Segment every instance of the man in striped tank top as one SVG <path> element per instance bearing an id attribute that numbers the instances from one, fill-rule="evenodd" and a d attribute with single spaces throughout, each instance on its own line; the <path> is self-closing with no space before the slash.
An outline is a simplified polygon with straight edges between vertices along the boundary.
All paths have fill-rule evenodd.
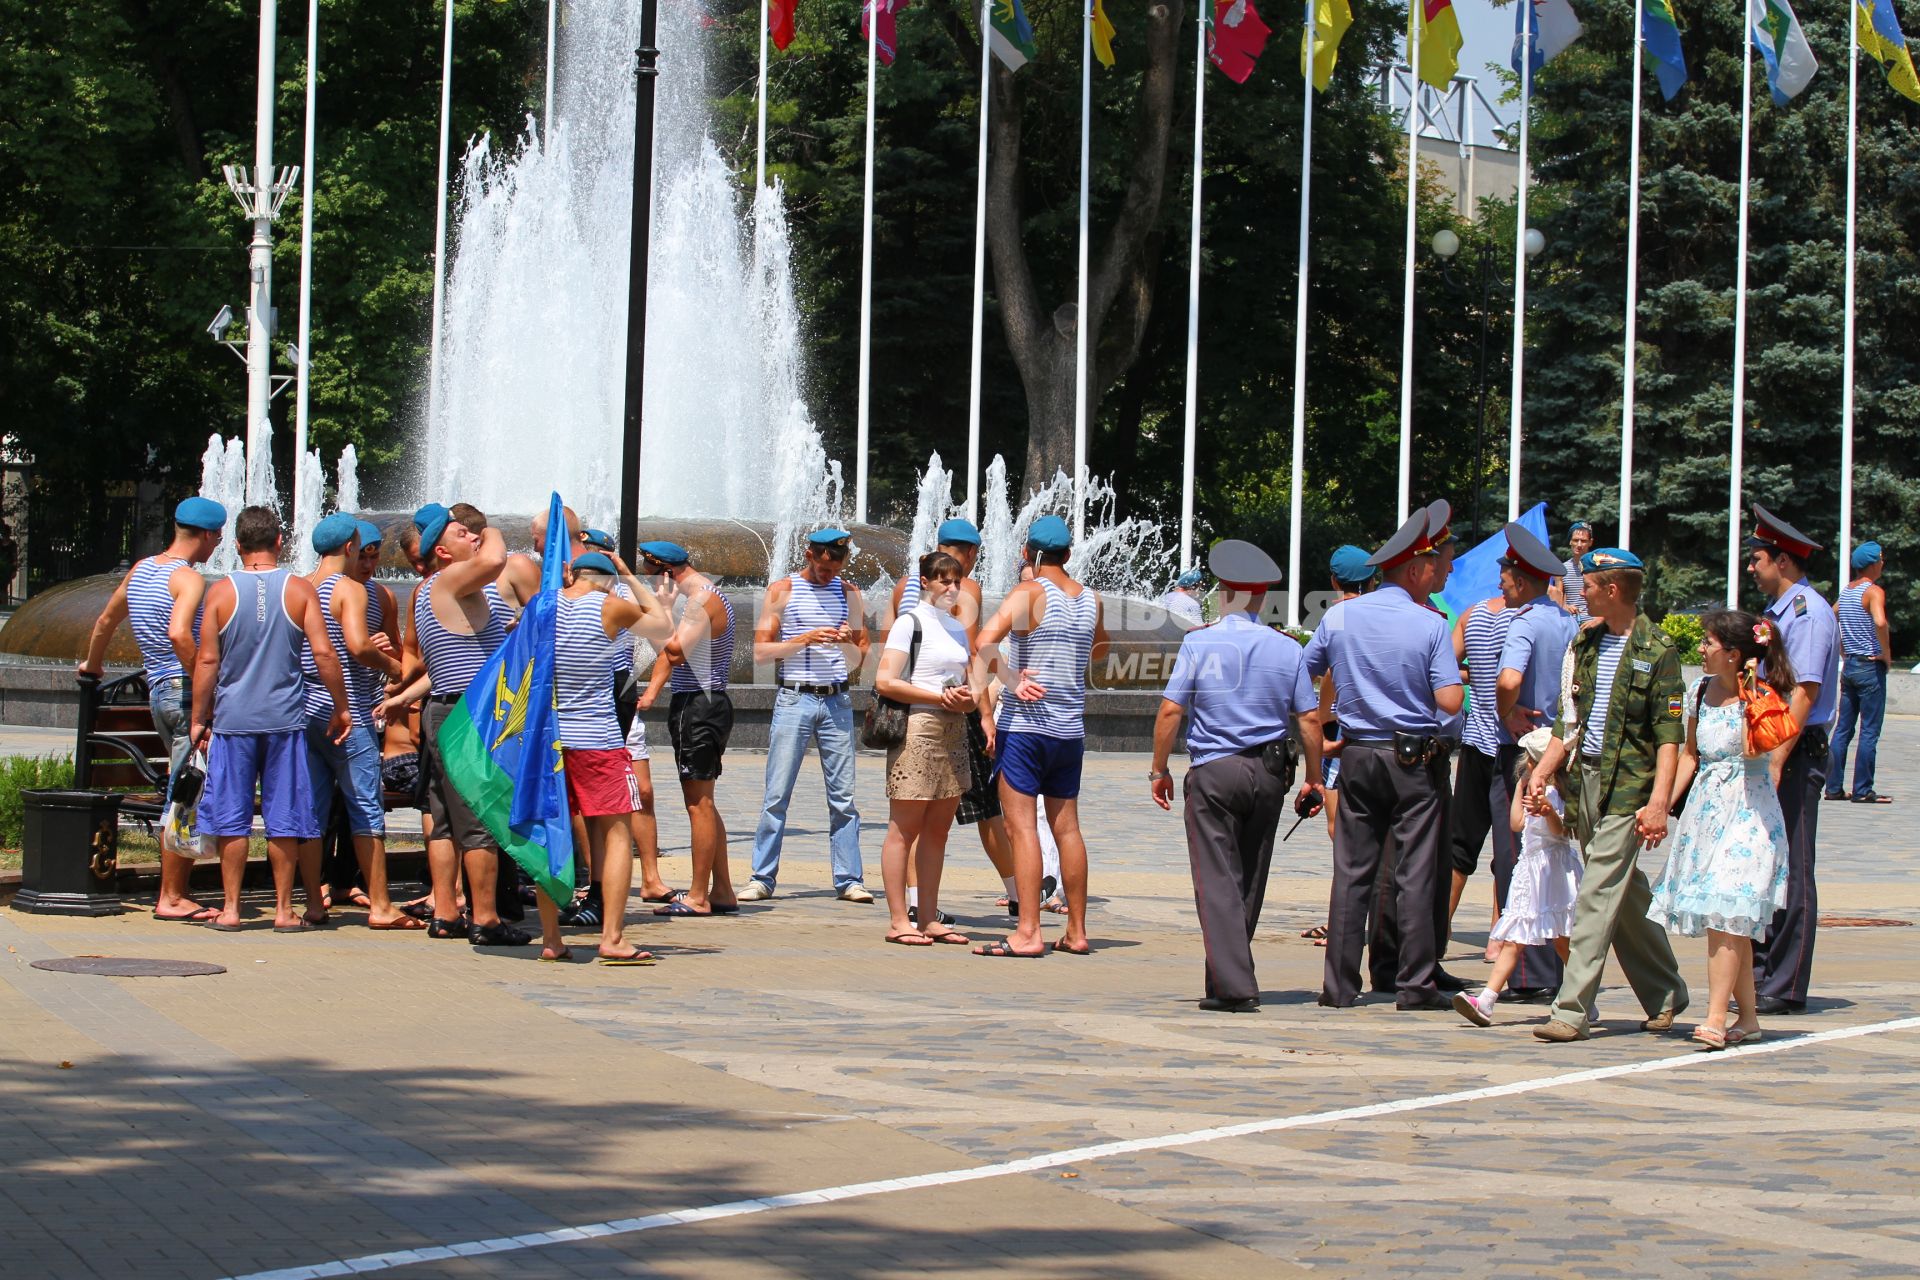
<path id="1" fill-rule="evenodd" d="M 174 538 L 165 552 L 139 561 L 116 588 L 93 627 L 87 653 L 76 668 L 78 677 L 96 680 L 103 674 L 106 650 L 120 623 L 128 622 L 141 653 L 155 729 L 169 758 L 169 785 L 189 757 L 192 745 L 188 731 L 191 707 L 190 673 L 194 662 L 206 582 L 195 566 L 207 560 L 219 545 L 227 517 L 223 505 L 195 495 L 176 506 Z M 200 922 L 216 917 L 218 910 L 199 904 L 188 895 L 193 858 L 162 849 L 161 882 L 154 913 L 158 919 Z"/>
<path id="2" fill-rule="evenodd" d="M 242 569 L 209 588 L 195 668 L 192 738 L 209 742 L 207 776 L 198 811 L 200 832 L 218 841 L 225 901 L 209 928 L 236 932 L 240 926 L 240 898 L 253 819 L 256 782 L 276 891 L 275 932 L 300 932 L 328 923 L 320 892 L 320 829 L 305 738 L 307 697 L 301 666 L 302 644 L 310 645 L 320 682 L 331 704 L 327 732 L 337 743 L 347 738 L 351 725 L 341 664 L 329 636 L 319 598 L 309 582 L 278 566 L 283 536 L 276 511 L 254 505 L 239 512 L 234 531 Z M 305 890 L 306 911 L 297 916 L 292 909 L 292 882 L 297 868 Z"/>
<path id="3" fill-rule="evenodd" d="M 310 538 L 321 559 L 308 578 L 319 598 L 330 641 L 343 664 L 351 726 L 345 741 L 335 741 L 328 728 L 334 707 L 320 676 L 311 646 L 303 647 L 302 666 L 306 681 L 307 742 L 318 824 L 324 832 L 330 819 L 336 790 L 344 798 L 348 832 L 367 888 L 368 926 L 378 930 L 412 930 L 425 926 L 395 909 L 389 897 L 385 858 L 384 793 L 374 712 L 387 679 L 399 679 L 403 669 L 387 627 L 392 611 L 379 612 L 359 574 L 361 523 L 348 513 L 335 513 L 318 522 Z M 337 876 L 332 887 L 344 897 L 347 885 Z"/>
<path id="4" fill-rule="evenodd" d="M 690 828 L 691 885 L 655 911 L 659 916 L 734 914 L 738 908 L 727 859 L 727 834 L 714 794 L 735 717 L 728 689 L 735 642 L 735 620 L 731 603 L 709 578 L 692 568 L 688 549 L 670 541 L 656 540 L 639 545 L 643 572 L 680 601 L 681 614 L 669 640 L 661 648 L 648 685 L 639 698 L 637 710 L 650 710 L 662 690 L 672 685 L 667 723 Z"/>
<path id="5" fill-rule="evenodd" d="M 1036 570 L 1034 580 L 1015 587 L 979 631 L 975 687 L 984 687 L 998 667 L 1004 693 L 988 693 L 985 720 L 996 743 L 1001 801 L 1012 843 L 1019 904 L 1018 925 L 1005 940 L 975 948 L 975 954 L 993 957 L 1037 957 L 1047 953 L 1039 927 L 1042 871 L 1036 812 L 1042 801 L 1061 856 L 1061 878 L 1068 908 L 1066 931 L 1052 948 L 1081 956 L 1091 953 L 1086 930 L 1088 858 L 1076 811 L 1085 741 L 1084 706 L 1090 666 L 1105 659 L 1108 643 L 1098 593 L 1069 576 L 1065 567 L 1071 554 L 1072 534 L 1061 517 L 1046 514 L 1033 522 L 1026 539 L 1026 557 Z"/>
<path id="6" fill-rule="evenodd" d="M 434 897 L 428 936 L 443 939 L 464 938 L 475 946 L 525 946 L 532 935 L 501 921 L 497 900 L 501 854 L 496 840 L 447 779 L 440 762 L 438 731 L 471 681 L 503 641 L 512 616 L 496 585 L 508 557 L 500 531 L 487 526 L 478 534 L 446 507 L 434 502 L 416 511 L 413 522 L 418 534 L 418 567 L 428 574 L 412 598 L 407 677 L 410 682 L 424 669 L 430 687 L 421 717 L 421 766 L 425 776 L 426 814 L 433 826 L 426 843 Z M 467 877 L 469 912 L 464 927 L 457 908 L 457 885 L 462 869 Z"/>
<path id="7" fill-rule="evenodd" d="M 791 794 L 809 746 L 818 746 L 830 813 L 830 852 L 834 887 L 839 899 L 867 904 L 875 900 L 863 882 L 855 793 L 855 746 L 850 687 L 865 662 L 870 646 L 861 593 L 842 576 L 853 536 L 846 530 L 828 527 L 809 535 L 803 570 L 769 584 L 754 631 L 755 663 L 776 662 L 777 695 L 770 725 L 765 793 L 753 851 L 752 880 L 737 896 L 747 902 L 773 897 Z"/>
<path id="8" fill-rule="evenodd" d="M 1852 580 L 1840 595 L 1835 609 L 1843 656 L 1839 701 L 1827 772 L 1825 799 L 1884 804 L 1892 801 L 1874 790 L 1877 745 L 1882 729 L 1891 652 L 1885 590 L 1878 583 L 1885 566 L 1880 544 L 1868 541 L 1855 548 L 1851 556 Z M 1841 787 L 1848 752 L 1858 719 L 1859 737 L 1851 796 Z"/>
<path id="9" fill-rule="evenodd" d="M 609 642 L 634 632 L 656 643 L 664 642 L 670 627 L 669 615 L 656 597 L 615 559 L 597 551 L 573 559 L 557 610 L 555 661 L 556 706 L 570 809 L 584 824 L 602 918 L 598 962 L 611 965 L 648 964 L 654 957 L 624 940 L 624 924 L 634 862 L 629 818 L 639 804 L 638 788 L 615 713 L 614 691 L 608 677 Z M 563 959 L 566 949 L 559 944 L 557 913 L 543 895 L 539 908 L 547 936 L 547 959 Z M 625 582 L 633 599 L 610 594 L 617 579 Z"/>

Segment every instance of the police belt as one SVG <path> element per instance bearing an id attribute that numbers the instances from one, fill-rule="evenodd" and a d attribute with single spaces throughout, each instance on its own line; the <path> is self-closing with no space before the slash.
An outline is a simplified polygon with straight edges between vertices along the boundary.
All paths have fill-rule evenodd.
<path id="1" fill-rule="evenodd" d="M 1344 747 L 1371 747 L 1392 751 L 1401 764 L 1412 765 L 1448 760 L 1459 743 L 1455 740 L 1434 735 L 1421 735 L 1409 733 L 1396 733 L 1391 739 L 1346 739 Z"/>
<path id="2" fill-rule="evenodd" d="M 849 687 L 848 682 L 844 681 L 832 684 L 798 684 L 788 683 L 780 685 L 782 689 L 824 698 L 836 696 L 846 691 Z"/>
<path id="3" fill-rule="evenodd" d="M 457 702 L 465 693 L 452 693 L 428 694 L 426 701 L 437 704 L 450 705 Z"/>

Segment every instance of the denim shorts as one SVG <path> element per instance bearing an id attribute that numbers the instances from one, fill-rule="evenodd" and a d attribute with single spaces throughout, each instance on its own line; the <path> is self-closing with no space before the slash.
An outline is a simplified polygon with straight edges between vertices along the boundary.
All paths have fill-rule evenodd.
<path id="1" fill-rule="evenodd" d="M 242 837 L 250 834 L 254 815 L 255 783 L 259 783 L 265 831 L 269 839 L 316 839 L 324 832 L 324 819 L 317 819 L 304 731 L 292 730 L 252 734 L 211 733 L 206 784 L 196 812 L 199 833 L 215 837 Z"/>
<path id="2" fill-rule="evenodd" d="M 331 812 L 333 793 L 336 787 L 345 800 L 350 834 L 357 836 L 384 836 L 384 789 L 379 748 L 369 727 L 355 724 L 344 743 L 334 743 L 328 731 L 329 715 L 317 714 L 309 718 L 305 732 L 317 820 L 324 831 Z"/>
<path id="3" fill-rule="evenodd" d="M 1061 738 L 1027 732 L 1005 732 L 998 739 L 998 770 L 1001 777 L 1016 791 L 1026 795 L 1065 799 L 1077 798 L 1081 785 L 1084 740 Z"/>

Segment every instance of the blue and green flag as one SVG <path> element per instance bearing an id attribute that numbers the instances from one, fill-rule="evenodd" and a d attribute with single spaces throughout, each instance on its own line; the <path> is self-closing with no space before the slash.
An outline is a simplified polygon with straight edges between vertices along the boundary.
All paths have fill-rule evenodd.
<path id="1" fill-rule="evenodd" d="M 1642 11 L 1642 37 L 1645 50 L 1654 59 L 1656 75 L 1665 99 L 1671 100 L 1689 80 L 1675 14 L 1671 0 L 1644 0 Z"/>
<path id="2" fill-rule="evenodd" d="M 560 495 L 551 498 L 539 593 L 527 604 L 503 645 L 490 657 L 441 726 L 438 736 L 441 764 L 451 784 L 504 850 L 558 904 L 570 903 L 573 893 L 573 849 L 557 719 L 555 673 L 557 603 L 570 548 Z"/>

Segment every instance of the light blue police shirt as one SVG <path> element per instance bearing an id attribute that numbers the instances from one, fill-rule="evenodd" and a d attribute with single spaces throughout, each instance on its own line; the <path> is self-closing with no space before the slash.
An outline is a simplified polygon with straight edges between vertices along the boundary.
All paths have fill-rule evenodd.
<path id="1" fill-rule="evenodd" d="M 1551 726 L 1557 708 L 1564 656 L 1579 627 L 1576 618 L 1547 597 L 1541 597 L 1515 611 L 1500 656 L 1500 669 L 1517 671 L 1523 676 L 1516 705 L 1540 714 L 1534 722 Z M 1511 741 L 1510 736 L 1503 733 L 1503 741 Z"/>
<path id="2" fill-rule="evenodd" d="M 1304 666 L 1302 649 L 1296 640 L 1259 623 L 1247 612 L 1229 614 L 1214 625 L 1194 630 L 1183 639 L 1164 697 L 1188 711 L 1187 746 L 1191 765 L 1198 766 L 1287 736 L 1289 716 L 1317 710 L 1318 698 Z"/>
<path id="3" fill-rule="evenodd" d="M 1434 735 L 1452 720 L 1436 708 L 1433 691 L 1463 684 L 1447 621 L 1441 614 L 1414 601 L 1400 585 L 1386 584 L 1367 594 L 1331 606 L 1304 652 L 1306 668 L 1315 677 L 1331 671 L 1337 687 L 1343 739 L 1384 741 L 1397 732 Z"/>
<path id="4" fill-rule="evenodd" d="M 1803 577 L 1766 608 L 1766 616 L 1780 627 L 1796 682 L 1818 684 L 1818 691 L 1805 727 L 1822 728 L 1830 725 L 1836 715 L 1838 696 L 1838 623 L 1832 608 Z"/>

